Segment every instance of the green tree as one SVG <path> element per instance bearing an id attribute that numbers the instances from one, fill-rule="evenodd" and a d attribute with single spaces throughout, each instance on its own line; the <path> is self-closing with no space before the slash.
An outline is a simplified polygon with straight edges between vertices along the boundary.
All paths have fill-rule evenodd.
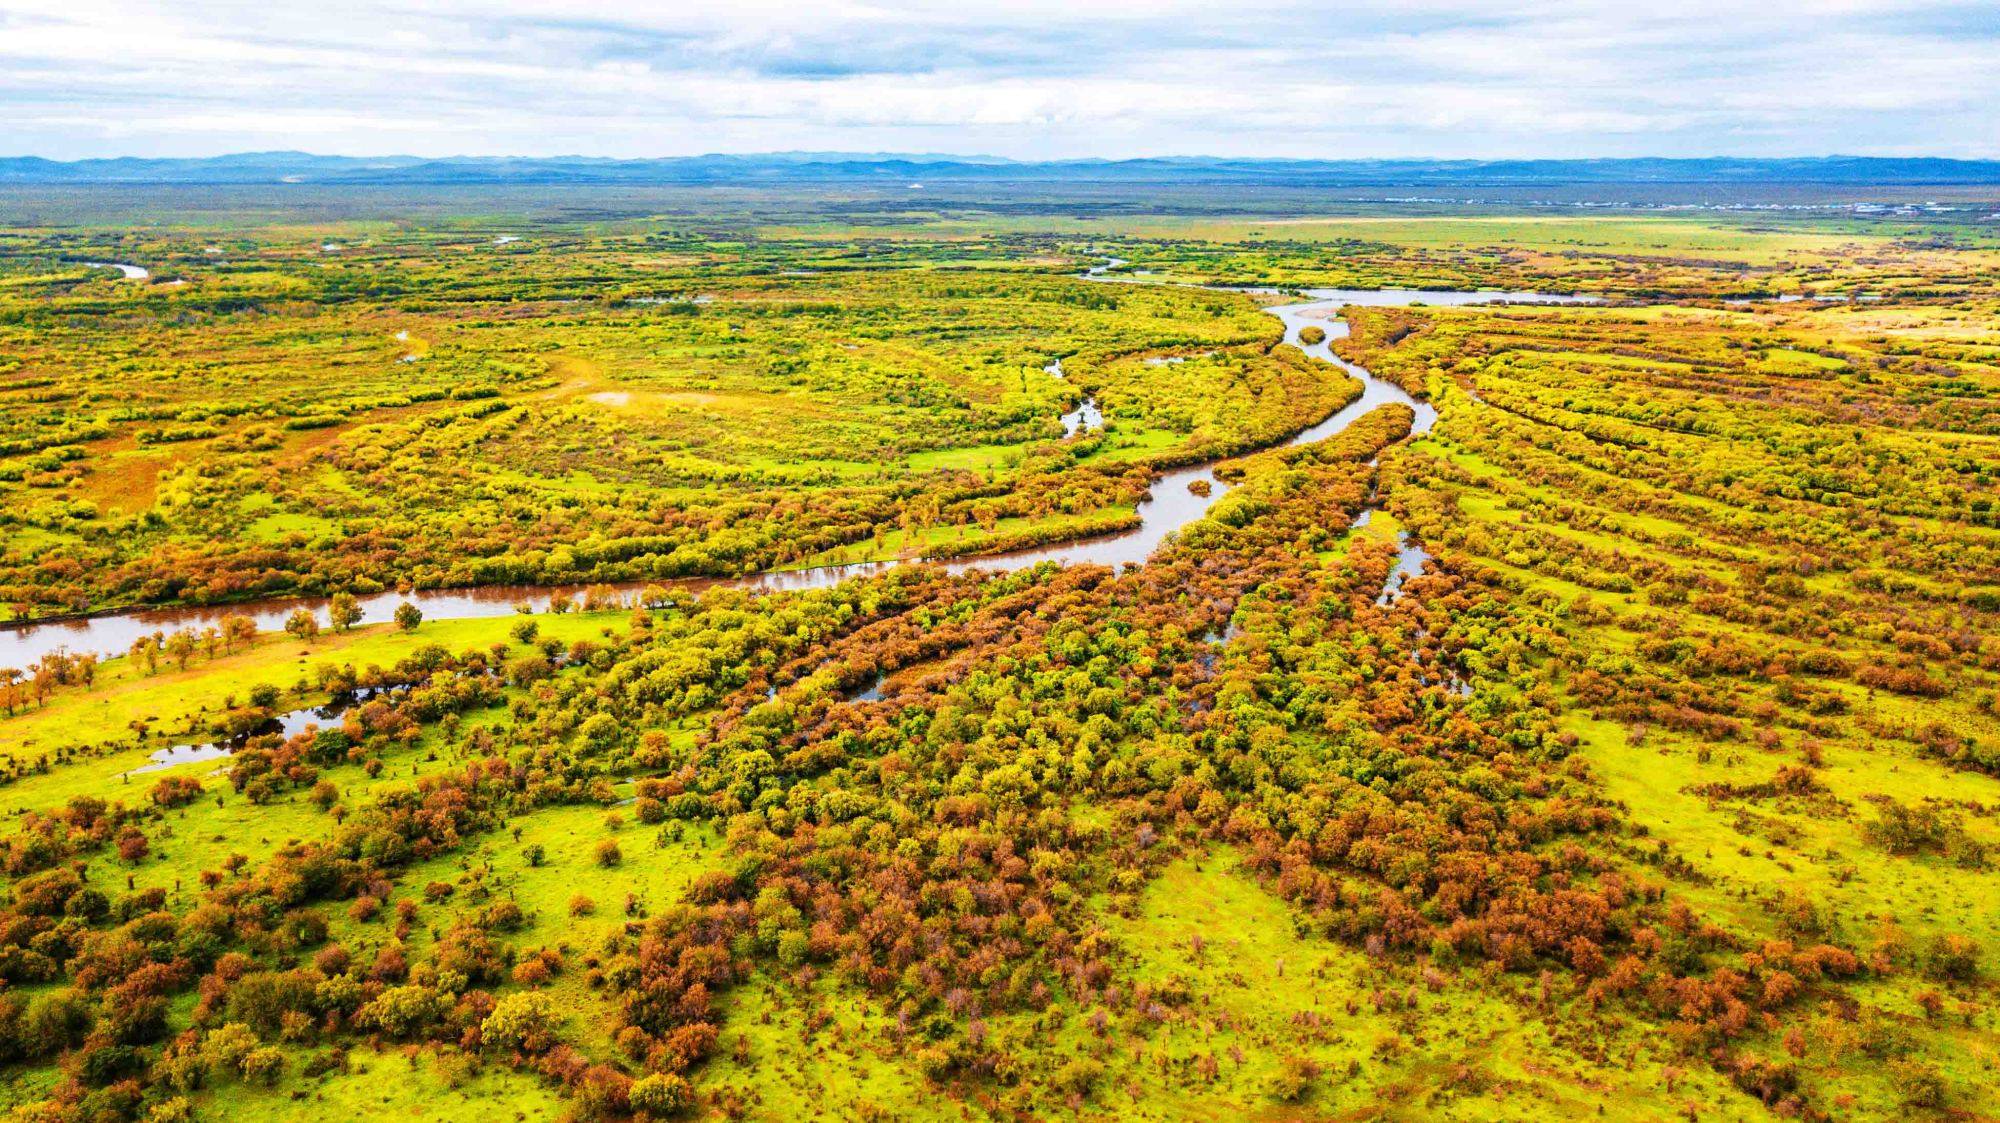
<path id="1" fill-rule="evenodd" d="M 346 631 L 363 618 L 364 612 L 357 600 L 350 592 L 335 593 L 329 603 L 328 612 L 331 625 L 337 631 Z"/>
<path id="2" fill-rule="evenodd" d="M 633 1082 L 628 1091 L 628 1098 L 631 1108 L 636 1112 L 655 1117 L 671 1116 L 685 1110 L 693 1101 L 693 1090 L 689 1081 L 679 1075 L 664 1073 L 654 1073 Z"/>
<path id="3" fill-rule="evenodd" d="M 546 1051 L 557 1043 L 561 1017 L 554 1003 L 545 992 L 526 991 L 508 995 L 500 1000 L 481 1025 L 481 1038 L 491 1048 L 537 1054 Z"/>
<path id="4" fill-rule="evenodd" d="M 46 1055 L 58 1052 L 80 1042 L 90 1030 L 93 1020 L 88 1003 L 72 990 L 59 990 L 36 995 L 21 1014 L 17 1030 L 18 1040 L 31 1055 Z"/>
<path id="5" fill-rule="evenodd" d="M 166 652 L 180 670 L 186 669 L 196 650 L 196 640 L 192 634 L 183 631 L 174 633 L 168 637 L 165 646 Z"/>
<path id="6" fill-rule="evenodd" d="M 436 990 L 420 985 L 406 985 L 388 989 L 356 1013 L 357 1020 L 366 1025 L 372 1025 L 392 1037 L 410 1037 L 432 1024 L 444 1013 L 446 1002 Z"/>
<path id="7" fill-rule="evenodd" d="M 284 627 L 287 634 L 310 643 L 319 633 L 319 624 L 314 614 L 308 609 L 301 608 L 296 610 L 287 617 Z"/>

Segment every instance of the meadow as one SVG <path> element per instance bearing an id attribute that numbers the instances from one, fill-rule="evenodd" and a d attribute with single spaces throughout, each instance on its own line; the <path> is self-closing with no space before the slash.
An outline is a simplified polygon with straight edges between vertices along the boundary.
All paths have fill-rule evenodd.
<path id="1" fill-rule="evenodd" d="M 2000 264 L 1983 227 L 1842 217 L 1424 214 L 1263 215 L 731 210 L 660 213 L 331 215 L 19 223 L 0 231 L 0 601 L 18 624 L 127 608 L 493 585 L 591 585 L 599 591 L 477 620 L 371 615 L 275 632 L 231 624 L 0 671 L 0 1097 L 18 1120 L 349 1119 L 1988 1119 L 2000 1114 L 2000 910 Z M 1360 384 L 1291 344 L 1267 308 L 1295 297 L 1194 285 L 1534 290 L 1599 296 L 1595 305 L 1348 306 L 1332 350 L 1437 411 L 1369 403 L 1323 441 L 1272 448 L 1352 402 Z M 1220 497 L 1139 565 L 942 566 L 1128 526 L 1165 471 L 1212 461 Z M 675 582 L 882 559 L 909 564 L 793 592 Z M 1068 433 L 1062 417 L 1089 400 L 1104 424 Z M 143 263 L 143 280 L 86 262 Z"/>

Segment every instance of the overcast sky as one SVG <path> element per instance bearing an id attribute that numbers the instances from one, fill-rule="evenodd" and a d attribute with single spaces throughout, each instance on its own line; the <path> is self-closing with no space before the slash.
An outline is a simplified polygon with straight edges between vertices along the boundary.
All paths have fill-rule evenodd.
<path id="1" fill-rule="evenodd" d="M 1649 0 L 1639 3 L 1454 0 L 1415 3 L 1032 0 L 855 3 L 700 0 L 618 5 L 597 0 L 427 0 L 421 3 L 0 0 L 0 155 L 196 155 L 283 148 L 342 154 L 646 156 L 801 149 L 981 153 L 1027 158 L 1193 154 L 1325 157 L 1524 157 L 1865 154 L 2000 157 L 2000 3 Z"/>

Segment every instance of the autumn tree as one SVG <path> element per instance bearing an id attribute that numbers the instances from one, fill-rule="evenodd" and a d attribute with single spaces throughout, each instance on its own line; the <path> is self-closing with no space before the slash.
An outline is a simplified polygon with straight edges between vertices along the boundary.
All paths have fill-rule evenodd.
<path id="1" fill-rule="evenodd" d="M 296 638 L 309 642 L 316 638 L 320 630 L 317 618 L 310 609 L 300 608 L 291 613 L 287 618 L 284 627 L 286 632 Z"/>
<path id="2" fill-rule="evenodd" d="M 362 619 L 364 612 L 357 600 L 350 592 L 340 592 L 333 595 L 328 604 L 328 615 L 331 626 L 337 631 L 346 631 Z"/>

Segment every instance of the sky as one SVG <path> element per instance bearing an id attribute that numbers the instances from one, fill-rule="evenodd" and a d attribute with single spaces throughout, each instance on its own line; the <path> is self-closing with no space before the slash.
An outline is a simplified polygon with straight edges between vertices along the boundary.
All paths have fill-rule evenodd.
<path id="1" fill-rule="evenodd" d="M 1618 2 L 1523 0 L 1260 0 L 962 0 L 877 3 L 715 0 L 612 4 L 596 0 L 428 0 L 422 3 L 260 0 L 0 0 L 0 156 L 192 156 L 286 148 L 340 155 L 576 155 L 630 157 L 800 150 L 989 154 L 1024 159 L 1165 155 L 1495 158 L 1845 154 L 2000 158 L 2000 0 L 1964 3 L 1768 0 Z"/>

